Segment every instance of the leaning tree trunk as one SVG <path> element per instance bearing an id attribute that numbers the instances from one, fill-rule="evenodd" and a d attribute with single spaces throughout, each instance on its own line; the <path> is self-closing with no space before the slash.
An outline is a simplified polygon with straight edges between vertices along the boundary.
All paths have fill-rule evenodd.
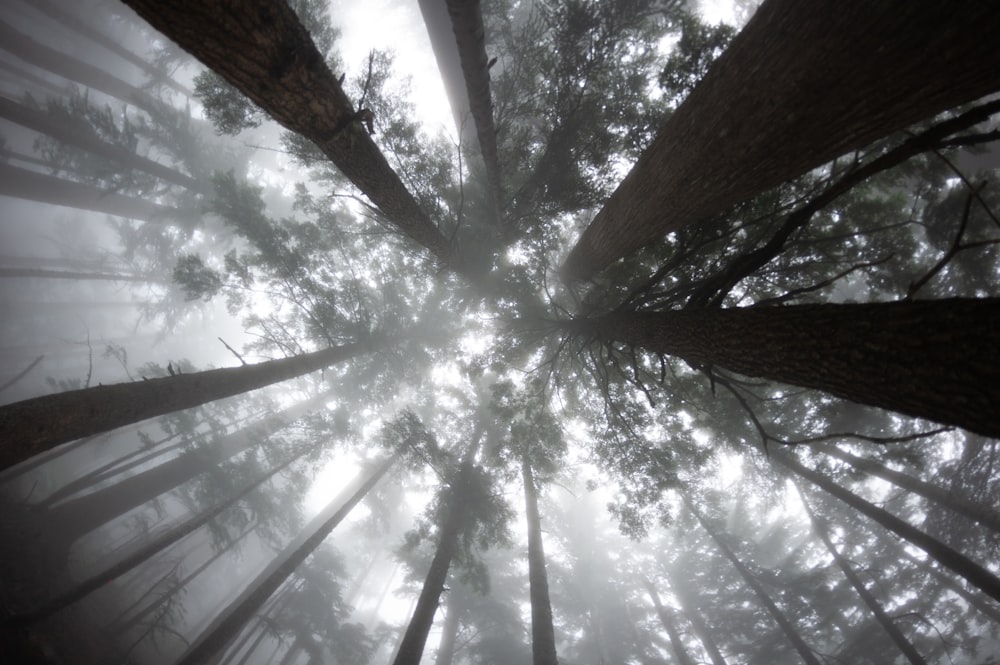
<path id="1" fill-rule="evenodd" d="M 398 649 L 392 665 L 419 665 L 447 577 L 451 562 L 458 548 L 460 536 L 466 521 L 467 507 L 464 497 L 464 489 L 471 480 L 472 470 L 472 459 L 470 454 L 463 463 L 458 476 L 457 485 L 448 489 L 449 495 L 445 517 L 439 535 L 437 547 L 411 618 Z"/>
<path id="2" fill-rule="evenodd" d="M 1000 89 L 1000 50 L 993 45 L 1000 30 L 1000 8 L 995 3 L 966 0 L 957 4 L 900 0 L 840 2 L 836 0 L 767 0 L 667 123 L 573 248 L 562 270 L 569 278 L 585 278 L 616 260 L 682 226 L 693 223 L 906 126 Z"/>
<path id="3" fill-rule="evenodd" d="M 818 304 L 720 309 L 703 308 L 657 312 L 620 313 L 597 319 L 566 322 L 561 327 L 578 334 L 639 346 L 656 353 L 680 357 L 695 367 L 717 367 L 748 375 L 821 390 L 849 400 L 962 427 L 995 438 L 1000 434 L 1000 298 L 960 299 L 857 304 Z"/>
<path id="4" fill-rule="evenodd" d="M 529 583 L 531 604 L 533 665 L 557 665 L 558 661 L 555 642 L 553 619 L 548 584 L 536 489 L 532 470 L 526 454 L 522 459 L 522 475 L 525 493 L 526 515 L 528 534 Z"/>
<path id="5" fill-rule="evenodd" d="M 353 106 L 291 7 L 283 0 L 208 0 L 200 2 L 166 3 L 159 0 L 123 0 L 154 27 L 220 75 L 283 126 L 314 142 L 327 157 L 378 207 L 386 220 L 432 253 L 441 263 L 458 272 L 472 275 L 446 237 L 420 207 L 360 123 Z"/>
<path id="6" fill-rule="evenodd" d="M 653 584 L 651 580 L 645 580 L 646 587 L 661 622 L 668 635 L 679 665 L 694 665 L 694 662 L 688 653 L 682 641 L 681 636 L 673 616 L 664 608 Z"/>
<path id="7" fill-rule="evenodd" d="M 825 526 L 809 505 L 802 489 L 796 481 L 795 485 L 799 492 L 804 507 L 812 523 L 813 529 L 817 536 L 825 546 L 847 579 L 881 626 L 912 665 L 927 665 L 927 661 L 923 658 L 914 646 L 906 637 L 874 596 L 866 587 L 864 583 L 853 569 L 850 564 L 838 551 L 828 536 Z"/>
<path id="8" fill-rule="evenodd" d="M 665 566 L 671 587 L 684 615 L 692 625 L 696 634 L 704 647 L 713 665 L 728 665 L 715 641 L 711 630 L 706 623 L 699 609 L 695 604 L 685 580 Z"/>
<path id="9" fill-rule="evenodd" d="M 373 350 L 372 344 L 361 342 L 253 365 L 204 371 L 200 372 L 75 390 L 29 399 L 0 407 L 0 469 L 6 468 L 62 443 L 175 411 L 246 392 L 322 369 Z"/>
<path id="10" fill-rule="evenodd" d="M 395 458 L 389 458 L 381 463 L 367 479 L 345 499 L 340 496 L 307 526 L 303 533 L 298 537 L 258 575 L 238 597 L 222 611 L 191 645 L 182 658 L 178 661 L 179 665 L 189 665 L 207 663 L 215 654 L 220 653 L 231 640 L 237 636 L 240 630 L 259 607 L 265 602 L 330 534 L 334 529 L 381 479 L 395 462 Z"/>
<path id="11" fill-rule="evenodd" d="M 780 451 L 770 454 L 770 459 L 816 485 L 904 540 L 921 549 L 941 565 L 947 567 L 996 600 L 1000 601 L 1000 579 L 984 567 L 944 543 L 869 502 L 818 473 L 802 465 L 797 459 Z"/>
<path id="12" fill-rule="evenodd" d="M 682 494 L 682 498 L 685 504 L 712 539 L 723 554 L 737 570 L 745 582 L 754 592 L 758 599 L 779 626 L 785 636 L 793 646 L 806 665 L 821 665 L 819 660 L 797 631 L 791 622 L 778 607 L 764 588 L 745 564 L 743 564 L 691 502 L 686 495 Z"/>
<path id="13" fill-rule="evenodd" d="M 816 448 L 822 452 L 847 463 L 853 467 L 875 477 L 886 480 L 903 489 L 934 502 L 967 518 L 1000 533 L 1000 515 L 989 506 L 976 503 L 940 487 L 887 467 L 875 461 L 856 456 L 832 444 Z"/>

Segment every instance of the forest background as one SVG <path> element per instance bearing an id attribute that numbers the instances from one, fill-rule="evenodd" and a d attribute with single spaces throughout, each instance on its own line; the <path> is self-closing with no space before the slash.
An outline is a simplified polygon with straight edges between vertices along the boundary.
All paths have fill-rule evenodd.
<path id="1" fill-rule="evenodd" d="M 235 0 L 192 3 L 15 1 L 0 12 L 3 223 L 0 227 L 0 425 L 3 647 L 26 662 L 435 663 L 980 663 L 996 662 L 999 610 L 996 441 L 1000 431 L 1000 311 L 997 298 L 997 130 L 1000 8 L 969 2 L 945 9 L 904 2 L 736 4 L 733 27 L 703 22 L 695 8 L 673 0 L 428 2 L 378 6 L 374 25 L 356 19 L 357 8 L 308 0 Z M 416 107 L 435 87 L 400 72 L 437 67 L 444 89 L 432 111 Z M 403 22 L 397 53 L 356 45 Z"/>

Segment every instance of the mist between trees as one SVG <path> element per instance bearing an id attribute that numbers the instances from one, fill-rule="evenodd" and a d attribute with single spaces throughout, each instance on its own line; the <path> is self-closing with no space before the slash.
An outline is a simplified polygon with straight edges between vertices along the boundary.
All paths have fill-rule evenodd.
<path id="1" fill-rule="evenodd" d="M 122 1 L 10 0 L 0 10 L 0 290 L 0 654 L 14 663 L 276 665 L 553 665 L 994 663 L 1000 650 L 1000 360 L 999 5 L 981 2 L 736 0 L 732 25 L 708 23 L 695 4 L 676 0 L 325 3 L 319 0 Z"/>

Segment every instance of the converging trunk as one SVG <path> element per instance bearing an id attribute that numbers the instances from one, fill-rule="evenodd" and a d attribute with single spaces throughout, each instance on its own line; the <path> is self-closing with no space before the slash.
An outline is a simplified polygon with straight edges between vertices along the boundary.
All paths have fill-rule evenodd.
<path id="1" fill-rule="evenodd" d="M 964 299 L 856 304 L 818 304 L 720 309 L 709 308 L 617 314 L 594 320 L 576 320 L 562 325 L 577 333 L 630 344 L 661 354 L 680 357 L 696 367 L 719 367 L 746 375 L 822 390 L 849 400 L 965 428 L 991 437 L 1000 437 L 1000 298 Z"/>
<path id="2" fill-rule="evenodd" d="M 688 653 L 682 641 L 681 636 L 673 616 L 664 608 L 653 584 L 650 580 L 646 580 L 645 585 L 661 622 L 668 635 L 672 647 L 679 665 L 694 665 L 694 662 Z"/>
<path id="3" fill-rule="evenodd" d="M 534 477 L 526 454 L 522 459 L 522 473 L 525 495 L 528 543 L 529 580 L 531 607 L 533 665 L 557 665 L 558 661 L 555 643 L 554 630 L 539 512 Z"/>

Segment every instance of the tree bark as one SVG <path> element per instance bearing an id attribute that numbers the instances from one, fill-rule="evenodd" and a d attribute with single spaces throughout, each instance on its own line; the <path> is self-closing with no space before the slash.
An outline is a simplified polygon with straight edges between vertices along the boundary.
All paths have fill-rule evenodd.
<path id="1" fill-rule="evenodd" d="M 1000 533 L 1000 517 L 990 506 L 978 504 L 963 497 L 899 471 L 887 467 L 875 461 L 856 456 L 833 445 L 827 445 L 815 448 L 872 476 L 886 480 L 903 489 L 934 502 L 967 518 Z"/>
<path id="2" fill-rule="evenodd" d="M 525 496 L 528 544 L 529 580 L 531 607 L 533 665 L 557 665 L 558 661 L 555 641 L 553 621 L 546 566 L 535 483 L 527 455 L 522 458 L 522 474 Z"/>
<path id="3" fill-rule="evenodd" d="M 904 540 L 921 549 L 940 564 L 950 569 L 996 600 L 1000 601 L 1000 579 L 986 568 L 945 544 L 833 482 L 833 481 L 804 466 L 796 459 L 779 451 L 771 454 L 770 459 L 816 485 Z"/>
<path id="4" fill-rule="evenodd" d="M 452 665 L 454 659 L 456 640 L 462 611 L 460 595 L 452 593 L 448 600 L 447 611 L 442 630 L 441 641 L 436 654 L 435 665 Z"/>
<path id="5" fill-rule="evenodd" d="M 395 458 L 389 458 L 381 463 L 369 477 L 346 497 L 339 497 L 309 524 L 301 535 L 291 542 L 248 586 L 234 601 L 223 610 L 191 645 L 177 665 L 189 665 L 205 663 L 214 655 L 222 651 L 225 647 L 239 632 L 253 614 L 287 579 L 329 535 L 335 528 L 380 480 L 395 462 Z"/>
<path id="6" fill-rule="evenodd" d="M 820 661 L 800 635 L 791 622 L 777 606 L 764 588 L 749 569 L 737 557 L 734 552 L 730 549 L 688 498 L 685 494 L 681 494 L 685 504 L 712 539 L 723 554 L 737 570 L 746 583 L 754 592 L 758 599 L 779 626 L 785 636 L 793 646 L 806 665 L 821 665 Z"/>
<path id="7" fill-rule="evenodd" d="M 647 590 L 654 605 L 658 616 L 663 626 L 667 633 L 677 659 L 678 665 L 694 665 L 694 662 L 684 646 L 678 629 L 675 621 L 668 611 L 664 608 L 653 584 L 649 579 L 645 581 Z"/>
<path id="8" fill-rule="evenodd" d="M 133 382 L 86 388 L 33 398 L 0 407 L 0 441 L 4 442 L 0 452 L 0 469 L 6 468 L 62 443 L 175 411 L 246 392 L 325 368 L 372 350 L 372 345 L 363 342 L 325 349 L 311 353 L 246 366 L 218 369 Z"/>
<path id="9" fill-rule="evenodd" d="M 10 268 L 0 267 L 0 279 L 23 278 L 64 279 L 69 280 L 127 282 L 151 284 L 164 284 L 164 280 L 138 275 L 107 273 L 75 272 L 34 268 Z"/>
<path id="10" fill-rule="evenodd" d="M 613 314 L 603 318 L 562 323 L 563 329 L 638 346 L 654 352 L 679 357 L 696 367 L 719 367 L 750 376 L 818 389 L 849 400 L 965 428 L 987 436 L 1000 437 L 1000 298 L 955 299 L 857 304 L 818 304 L 720 309 L 709 308 Z"/>
<path id="11" fill-rule="evenodd" d="M 471 480 L 472 462 L 470 457 L 463 462 L 458 479 L 458 485 L 448 490 L 450 493 L 445 521 L 440 530 L 437 547 L 410 621 L 400 643 L 393 665 L 419 665 L 447 577 L 450 565 L 458 546 L 458 542 L 466 520 L 466 506 L 464 502 L 463 487 Z"/>
<path id="12" fill-rule="evenodd" d="M 284 127 L 313 141 L 380 210 L 386 219 L 453 270 L 470 274 L 448 241 L 413 198 L 356 118 L 350 101 L 292 9 L 282 0 L 212 0 L 200 2 L 165 3 L 158 0 L 123 0 L 146 21 L 233 85 Z"/>
<path id="13" fill-rule="evenodd" d="M 813 526 L 813 530 L 825 546 L 847 579 L 881 626 L 912 665 L 927 665 L 927 661 L 923 658 L 913 645 L 903 634 L 853 569 L 849 563 L 838 551 L 828 536 L 825 526 L 813 511 L 806 500 L 804 493 L 796 481 L 796 486 L 805 509 Z"/>
<path id="14" fill-rule="evenodd" d="M 700 220 L 870 142 L 940 112 L 978 98 L 1000 88 L 1000 51 L 991 45 L 1000 31 L 1000 6 L 969 0 L 957 4 L 900 0 L 841 2 L 834 0 L 767 0 L 667 123 L 575 245 L 562 269 L 566 278 L 583 279 L 618 259 L 678 228 Z"/>

